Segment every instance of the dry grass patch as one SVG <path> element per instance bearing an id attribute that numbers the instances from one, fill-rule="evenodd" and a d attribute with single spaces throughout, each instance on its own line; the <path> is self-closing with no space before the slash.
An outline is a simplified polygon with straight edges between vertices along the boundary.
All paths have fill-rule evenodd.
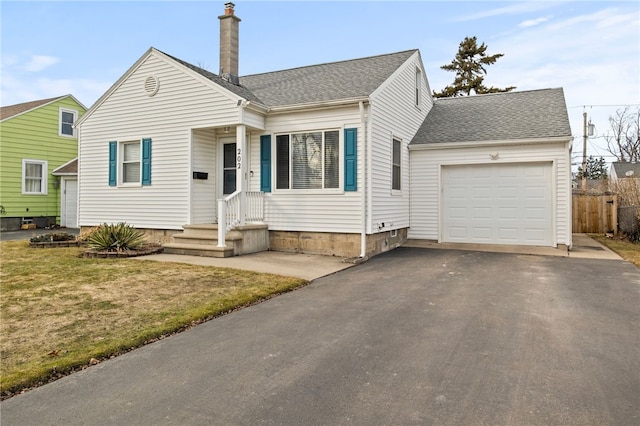
<path id="1" fill-rule="evenodd" d="M 233 309 L 303 285 L 305 281 L 300 279 L 231 269 L 128 259 L 80 259 L 79 248 L 33 249 L 24 241 L 8 241 L 0 243 L 2 258 L 0 312 L 0 365 L 2 373 L 0 389 L 3 398 L 25 388 L 40 384 L 89 364 L 90 360 L 107 358 Z"/>
<path id="2" fill-rule="evenodd" d="M 615 237 L 616 238 L 608 238 L 603 235 L 595 234 L 590 234 L 589 236 L 615 252 L 624 259 L 632 263 L 636 266 L 640 268 L 640 244 L 632 242 L 628 240 Z"/>

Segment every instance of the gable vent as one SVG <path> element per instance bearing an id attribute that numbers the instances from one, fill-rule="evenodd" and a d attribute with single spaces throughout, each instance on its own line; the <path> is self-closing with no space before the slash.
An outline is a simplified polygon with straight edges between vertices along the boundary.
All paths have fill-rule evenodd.
<path id="1" fill-rule="evenodd" d="M 153 96 L 158 92 L 159 88 L 159 79 L 155 76 L 150 76 L 145 79 L 144 87 L 145 91 L 149 97 Z"/>

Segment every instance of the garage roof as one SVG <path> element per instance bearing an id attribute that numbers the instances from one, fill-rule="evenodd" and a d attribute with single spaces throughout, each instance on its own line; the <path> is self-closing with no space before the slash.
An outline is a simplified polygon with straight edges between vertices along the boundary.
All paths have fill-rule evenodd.
<path id="1" fill-rule="evenodd" d="M 542 139 L 572 136 L 562 87 L 528 91 L 500 93 L 451 98 L 439 98 L 434 100 L 434 105 L 412 141 L 412 145 L 441 143 L 529 139 Z"/>

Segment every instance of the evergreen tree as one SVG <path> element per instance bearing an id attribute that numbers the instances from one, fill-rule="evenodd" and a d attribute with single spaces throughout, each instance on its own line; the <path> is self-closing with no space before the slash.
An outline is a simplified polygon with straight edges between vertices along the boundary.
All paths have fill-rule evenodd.
<path id="1" fill-rule="evenodd" d="M 512 86 L 506 88 L 486 87 L 484 84 L 484 78 L 487 72 L 485 67 L 494 63 L 505 54 L 486 55 L 487 46 L 483 43 L 478 47 L 477 40 L 475 36 L 471 38 L 467 37 L 460 43 L 459 48 L 454 60 L 449 64 L 440 67 L 445 70 L 455 72 L 456 76 L 452 85 L 446 86 L 442 91 L 433 93 L 434 97 L 446 97 L 469 96 L 472 91 L 476 94 L 481 94 L 512 91 L 516 87 Z"/>
<path id="2" fill-rule="evenodd" d="M 606 163 L 603 157 L 597 158 L 592 157 L 594 156 L 589 156 L 586 163 L 586 171 L 585 175 L 587 179 L 594 180 L 606 179 L 607 177 Z M 577 178 L 582 180 L 583 174 L 582 166 L 579 166 L 578 171 Z"/>

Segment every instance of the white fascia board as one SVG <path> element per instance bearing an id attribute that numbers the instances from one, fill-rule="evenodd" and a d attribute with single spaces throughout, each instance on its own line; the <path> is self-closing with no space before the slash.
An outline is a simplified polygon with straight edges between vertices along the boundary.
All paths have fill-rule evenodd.
<path id="1" fill-rule="evenodd" d="M 59 166 L 52 171 L 52 175 L 60 176 L 69 175 L 77 175 L 77 173 L 58 173 L 58 169 L 59 170 L 74 162 L 78 160 L 78 157 L 76 157 Z"/>
<path id="2" fill-rule="evenodd" d="M 452 142 L 446 143 L 410 144 L 408 147 L 410 151 L 431 150 L 445 149 L 466 148 L 488 147 L 499 146 L 531 145 L 538 144 L 551 144 L 566 143 L 571 141 L 572 137 L 568 136 L 566 137 L 543 138 L 527 139 L 497 140 L 485 141 Z"/>

